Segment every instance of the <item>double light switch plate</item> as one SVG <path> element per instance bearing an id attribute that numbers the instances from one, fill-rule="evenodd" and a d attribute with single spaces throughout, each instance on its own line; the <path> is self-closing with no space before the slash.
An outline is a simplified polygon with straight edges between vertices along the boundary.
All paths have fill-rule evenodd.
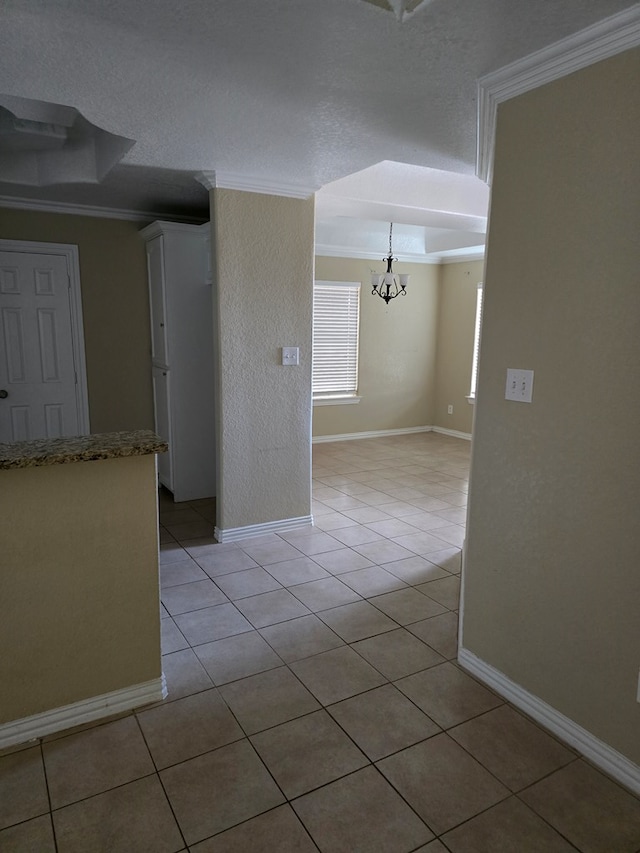
<path id="1" fill-rule="evenodd" d="M 299 347 L 282 347 L 282 365 L 291 366 L 299 366 Z"/>
<path id="2" fill-rule="evenodd" d="M 522 402 L 531 403 L 532 399 L 534 372 L 533 370 L 512 369 L 507 369 L 507 375 L 505 395 L 505 399 Z"/>

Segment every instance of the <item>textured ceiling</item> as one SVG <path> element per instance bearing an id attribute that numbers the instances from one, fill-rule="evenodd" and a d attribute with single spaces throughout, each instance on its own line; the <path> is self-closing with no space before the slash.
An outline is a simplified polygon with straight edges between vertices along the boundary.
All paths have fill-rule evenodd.
<path id="1" fill-rule="evenodd" d="M 634 4 L 624 0 L 439 0 L 420 5 L 402 24 L 379 4 L 357 0 L 51 0 L 2 0 L 0 7 L 0 93 L 72 106 L 96 126 L 136 142 L 101 184 L 78 184 L 39 188 L 0 184 L 0 195 L 206 216 L 207 194 L 192 175 L 203 170 L 316 189 L 385 160 L 472 175 L 476 164 L 476 79 Z"/>

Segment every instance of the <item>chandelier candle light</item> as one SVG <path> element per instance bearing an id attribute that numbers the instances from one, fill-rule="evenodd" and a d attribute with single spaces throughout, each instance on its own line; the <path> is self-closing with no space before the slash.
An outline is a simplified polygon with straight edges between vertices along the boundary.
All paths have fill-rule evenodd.
<path id="1" fill-rule="evenodd" d="M 398 260 L 393 256 L 392 243 L 392 231 L 393 223 L 390 223 L 389 244 L 389 255 L 384 259 L 387 263 L 387 271 L 383 274 L 379 274 L 372 272 L 371 277 L 372 291 L 372 295 L 377 295 L 383 299 L 387 305 L 389 301 L 399 295 L 406 296 L 406 289 L 409 279 L 409 275 L 394 273 L 392 269 L 392 262 Z"/>

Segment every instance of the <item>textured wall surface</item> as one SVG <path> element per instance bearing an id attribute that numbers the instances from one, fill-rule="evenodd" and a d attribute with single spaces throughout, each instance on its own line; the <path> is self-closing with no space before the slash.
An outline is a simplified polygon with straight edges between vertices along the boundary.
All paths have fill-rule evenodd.
<path id="1" fill-rule="evenodd" d="M 466 399 L 470 389 L 477 291 L 477 284 L 483 280 L 484 261 L 475 261 L 466 263 L 446 264 L 440 267 L 440 291 L 437 344 L 435 409 L 434 425 L 471 434 L 473 421 L 473 407 Z M 453 414 L 448 414 L 448 405 L 453 405 Z"/>
<path id="2" fill-rule="evenodd" d="M 2 520 L 2 578 L 0 582 L 3 611 L 0 621 L 0 678 L 3 686 L 0 701 L 0 722 L 8 722 L 161 677 L 155 469 L 155 456 L 145 456 L 0 471 L 0 516 Z"/>
<path id="3" fill-rule="evenodd" d="M 109 219 L 6 209 L 0 209 L 0 238 L 5 239 L 74 244 L 78 246 L 79 255 L 91 433 L 138 429 L 154 428 L 151 374 L 148 292 L 144 243 L 138 234 L 140 223 Z"/>
<path id="4" fill-rule="evenodd" d="M 438 265 L 397 263 L 397 271 L 411 275 L 406 297 L 398 297 L 387 305 L 379 298 L 371 295 L 370 275 L 372 269 L 384 270 L 384 262 L 340 258 L 316 257 L 315 280 L 361 282 L 359 372 L 359 394 L 362 398 L 358 405 L 316 406 L 313 415 L 313 436 L 343 434 L 428 425 L 433 424 L 433 406 L 435 387 L 436 327 L 438 299 Z"/>
<path id="5" fill-rule="evenodd" d="M 219 338 L 218 425 L 219 471 L 217 524 L 222 530 L 310 515 L 311 358 L 314 221 L 314 202 L 237 191 L 212 189 L 212 217 Z M 301 365 L 294 367 L 281 365 L 281 346 L 299 346 Z"/>
<path id="6" fill-rule="evenodd" d="M 640 529 L 637 522 L 640 476 L 638 445 L 640 362 L 639 214 L 637 194 L 637 141 L 640 135 L 640 102 L 630 82 L 640 76 L 640 51 L 634 49 L 507 102 L 499 107 L 495 168 L 485 286 L 485 310 L 471 482 L 464 597 L 463 646 L 634 762 L 640 764 L 640 705 L 636 701 L 640 647 L 638 607 L 640 600 Z M 533 403 L 529 405 L 504 400 L 506 367 L 534 369 Z"/>

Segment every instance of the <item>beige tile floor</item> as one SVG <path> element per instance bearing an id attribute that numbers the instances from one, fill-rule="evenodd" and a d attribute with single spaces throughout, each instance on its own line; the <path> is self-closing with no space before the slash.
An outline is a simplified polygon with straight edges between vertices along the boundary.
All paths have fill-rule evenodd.
<path id="1" fill-rule="evenodd" d="M 170 695 L 165 702 L 110 721 L 50 737 L 0 755 L 0 851 L 47 853 L 171 853 L 188 850 L 194 853 L 419 853 L 636 853 L 640 848 L 640 801 L 460 669 L 455 662 L 460 556 L 464 530 L 469 444 L 431 433 L 315 446 L 314 451 L 314 528 L 227 544 L 213 543 L 213 501 L 177 505 L 161 494 L 161 561 L 164 667 Z"/>

